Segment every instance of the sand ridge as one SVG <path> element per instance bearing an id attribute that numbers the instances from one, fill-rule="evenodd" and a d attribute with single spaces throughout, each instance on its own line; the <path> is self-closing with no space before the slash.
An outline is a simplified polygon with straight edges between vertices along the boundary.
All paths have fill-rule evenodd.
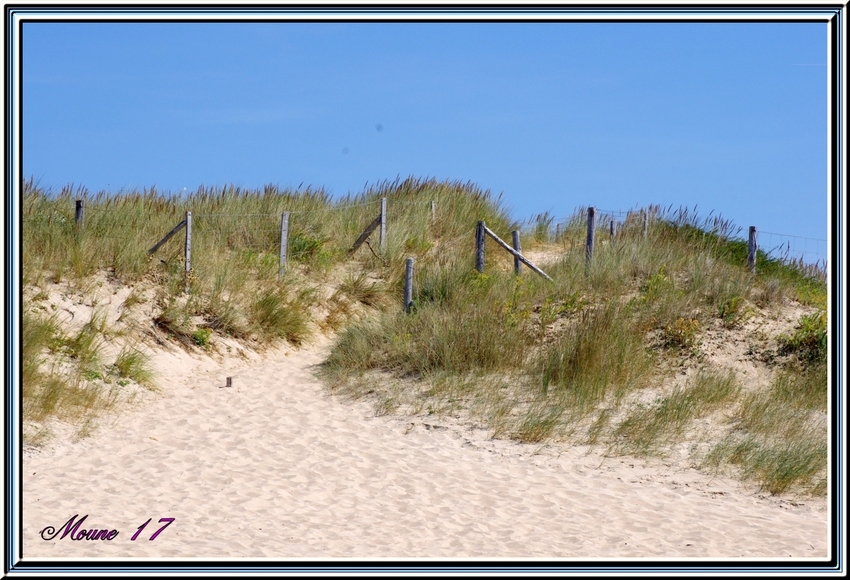
<path id="1" fill-rule="evenodd" d="M 101 426 L 90 438 L 26 455 L 23 464 L 23 553 L 26 558 L 172 557 L 309 559 L 324 558 L 535 558 L 827 558 L 828 514 L 825 504 L 780 501 L 744 490 L 739 483 L 689 470 L 673 471 L 624 458 L 607 458 L 585 448 L 543 449 L 490 439 L 486 431 L 431 417 L 375 417 L 371 404 L 346 402 L 328 394 L 314 372 L 329 350 L 328 338 L 301 349 L 279 348 L 260 356 L 212 358 L 160 352 L 153 359 L 165 379 L 163 394 Z M 118 529 L 113 541 L 44 540 L 40 534 L 46 527 L 60 528 L 74 514 L 89 515 L 82 527 Z M 146 539 L 161 526 L 160 517 L 175 519 L 154 541 Z M 152 520 L 135 541 L 129 539 L 148 518 Z M 233 388 L 224 388 L 225 376 L 233 376 Z"/>

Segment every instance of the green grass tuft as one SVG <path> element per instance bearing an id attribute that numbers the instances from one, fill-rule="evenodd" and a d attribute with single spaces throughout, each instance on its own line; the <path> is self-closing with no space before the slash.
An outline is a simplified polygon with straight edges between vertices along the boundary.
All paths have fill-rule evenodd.
<path id="1" fill-rule="evenodd" d="M 147 356 L 134 349 L 123 348 L 113 364 L 113 366 L 119 377 L 131 379 L 144 386 L 151 388 L 154 386 L 153 377 L 153 373 L 149 367 L 149 360 Z"/>

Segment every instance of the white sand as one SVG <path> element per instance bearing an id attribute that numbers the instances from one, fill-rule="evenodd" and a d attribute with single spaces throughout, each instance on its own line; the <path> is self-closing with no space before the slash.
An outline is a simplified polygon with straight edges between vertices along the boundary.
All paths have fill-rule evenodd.
<path id="1" fill-rule="evenodd" d="M 568 449 L 559 454 L 531 455 L 528 447 L 502 441 L 488 441 L 484 432 L 451 427 L 445 419 L 376 417 L 367 404 L 348 404 L 326 394 L 312 372 L 327 350 L 327 343 L 302 350 L 279 350 L 266 360 L 242 361 L 233 357 L 221 365 L 180 353 L 156 355 L 164 395 L 102 427 L 82 442 L 57 446 L 24 458 L 23 546 L 25 558 L 169 557 L 378 558 L 577 558 L 672 557 L 826 558 L 828 533 L 826 502 L 789 502 L 754 494 L 735 482 L 690 471 L 666 471 L 626 459 L 606 459 L 582 449 Z M 111 541 L 42 540 L 39 532 L 47 526 L 59 527 L 75 514 L 89 515 L 82 527 L 118 529 L 119 535 Z M 176 519 L 155 541 L 147 540 L 165 516 Z M 129 538 L 148 518 L 154 518 L 135 542 Z M 229 374 L 235 378 L 233 389 L 220 388 Z"/>

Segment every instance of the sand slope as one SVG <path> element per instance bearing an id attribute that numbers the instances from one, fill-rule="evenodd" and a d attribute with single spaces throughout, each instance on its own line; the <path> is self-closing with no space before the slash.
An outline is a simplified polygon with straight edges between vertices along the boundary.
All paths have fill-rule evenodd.
<path id="1" fill-rule="evenodd" d="M 370 405 L 346 403 L 326 394 L 313 373 L 329 347 L 326 341 L 301 350 L 279 349 L 264 360 L 214 362 L 181 354 L 159 353 L 154 360 L 163 376 L 164 395 L 100 428 L 91 438 L 24 457 L 23 557 L 100 557 L 447 558 L 482 557 L 491 558 L 756 557 L 827 557 L 828 515 L 823 503 L 798 504 L 751 494 L 736 483 L 691 471 L 665 472 L 624 459 L 603 459 L 578 448 L 533 455 L 525 445 L 487 440 L 486 434 L 426 418 L 374 417 Z M 59 527 L 75 514 L 89 515 L 83 527 L 118 529 L 119 535 L 112 541 L 43 540 L 39 534 L 46 526 Z M 165 517 L 176 519 L 153 541 L 147 540 Z M 154 518 L 135 542 L 129 538 L 149 517 Z M 234 376 L 234 388 L 221 388 L 227 375 Z"/>

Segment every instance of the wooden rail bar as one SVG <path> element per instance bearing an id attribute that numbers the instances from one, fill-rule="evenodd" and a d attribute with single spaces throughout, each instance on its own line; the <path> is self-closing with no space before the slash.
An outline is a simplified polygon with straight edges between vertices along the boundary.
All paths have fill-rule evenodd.
<path id="1" fill-rule="evenodd" d="M 484 225 L 483 226 L 484 232 L 521 262 L 540 275 L 548 280 L 553 281 L 548 275 L 514 249 L 508 244 L 502 240 L 491 230 Z"/>
<path id="2" fill-rule="evenodd" d="M 354 253 L 368 238 L 383 222 L 383 215 L 378 215 L 373 221 L 359 237 L 349 251 L 350 254 Z"/>
<path id="3" fill-rule="evenodd" d="M 186 226 L 186 221 L 185 219 L 175 226 L 175 228 L 165 235 L 163 238 L 147 251 L 147 255 L 153 254 L 155 252 L 172 237 L 177 233 L 184 227 Z"/>

